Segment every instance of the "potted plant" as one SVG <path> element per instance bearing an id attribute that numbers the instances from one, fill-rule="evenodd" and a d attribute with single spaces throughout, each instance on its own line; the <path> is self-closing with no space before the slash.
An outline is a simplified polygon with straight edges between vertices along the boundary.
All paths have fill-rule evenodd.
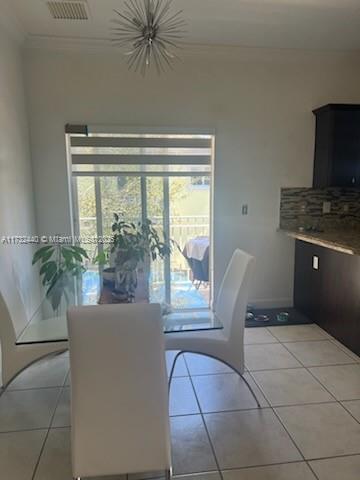
<path id="1" fill-rule="evenodd" d="M 167 242 L 163 232 L 161 236 L 149 218 L 144 222 L 138 222 L 137 224 L 120 219 L 119 215 L 114 213 L 114 223 L 112 224 L 113 240 L 109 251 L 100 253 L 95 260 L 103 265 L 108 262 L 111 256 L 113 257 L 115 266 L 115 286 L 114 295 L 119 299 L 129 302 L 134 301 L 137 284 L 137 271 L 140 263 L 144 264 L 146 271 L 149 263 L 159 258 L 163 259 L 171 254 L 172 250 L 172 241 Z"/>
<path id="2" fill-rule="evenodd" d="M 86 251 L 79 246 L 63 245 L 59 243 L 52 245 L 48 245 L 37 250 L 33 257 L 32 264 L 40 263 L 40 275 L 42 278 L 42 283 L 46 288 L 46 296 L 49 300 L 54 311 L 57 311 L 64 298 L 68 304 L 70 299 L 69 293 L 74 293 L 74 279 L 86 271 L 84 264 L 85 259 L 89 259 Z"/>

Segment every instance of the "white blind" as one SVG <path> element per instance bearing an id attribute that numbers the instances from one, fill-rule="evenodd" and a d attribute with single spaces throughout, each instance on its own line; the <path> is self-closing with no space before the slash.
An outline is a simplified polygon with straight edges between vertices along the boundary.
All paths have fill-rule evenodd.
<path id="1" fill-rule="evenodd" d="M 211 166 L 213 141 L 213 135 L 179 134 L 128 134 L 85 134 L 71 133 L 70 138 L 72 164 L 76 166 L 87 165 L 133 165 L 190 166 Z"/>

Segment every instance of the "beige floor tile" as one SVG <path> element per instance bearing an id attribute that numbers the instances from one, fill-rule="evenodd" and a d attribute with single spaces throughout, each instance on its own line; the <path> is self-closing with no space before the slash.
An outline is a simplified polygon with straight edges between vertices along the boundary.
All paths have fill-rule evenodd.
<path id="1" fill-rule="evenodd" d="M 306 459 L 314 459 L 360 453 L 360 425 L 342 406 L 337 403 L 324 404 L 284 407 L 277 408 L 276 411 L 280 417 L 286 428 Z"/>
<path id="2" fill-rule="evenodd" d="M 41 450 L 46 434 L 47 430 L 30 431 L 5 433 L 0 434 L 0 478 L 4 480 L 31 480 L 33 473 L 40 454 Z"/>
<path id="3" fill-rule="evenodd" d="M 70 429 L 64 428 L 58 428 L 50 430 L 38 467 L 35 475 L 34 480 L 72 480 L 71 463 L 70 436 Z M 116 476 L 110 476 L 91 477 L 91 480 L 126 480 L 126 475 L 118 475 Z M 87 480 L 87 477 L 82 477 L 82 480 Z"/>
<path id="4" fill-rule="evenodd" d="M 353 400 L 360 399 L 360 364 L 353 364 L 351 365 L 341 365 L 326 367 L 322 367 L 310 368 L 310 370 L 315 377 L 339 400 Z"/>
<path id="5" fill-rule="evenodd" d="M 194 386 L 200 405 L 202 412 L 206 413 L 213 412 L 219 412 L 229 410 L 236 410 L 257 408 L 257 404 L 245 382 L 238 374 L 216 374 L 218 375 L 198 376 L 193 377 Z M 256 395 L 262 406 L 268 406 L 268 404 L 250 376 L 245 373 L 245 377 L 254 390 Z"/>
<path id="6" fill-rule="evenodd" d="M 71 425 L 70 412 L 70 387 L 66 387 L 61 393 L 60 399 L 56 409 L 54 417 L 52 423 L 52 427 L 68 427 Z"/>
<path id="7" fill-rule="evenodd" d="M 244 332 L 244 345 L 251 344 L 275 343 L 278 343 L 278 340 L 271 334 L 267 328 L 258 327 L 256 328 L 246 328 Z"/>
<path id="8" fill-rule="evenodd" d="M 48 357 L 32 365 L 25 370 L 18 376 L 15 379 L 6 390 L 25 389 L 33 389 L 45 387 L 62 387 L 69 370 L 69 359 L 63 355 L 57 355 L 59 356 Z"/>
<path id="9" fill-rule="evenodd" d="M 16 391 L 6 391 L 0 398 L 0 432 L 23 430 L 39 429 L 48 427 L 55 409 L 58 397 L 60 393 L 60 389 L 54 388 L 49 389 L 28 390 Z"/>
<path id="10" fill-rule="evenodd" d="M 210 472 L 206 473 L 201 473 L 192 475 L 178 476 L 173 477 L 174 479 L 189 480 L 221 480 L 220 473 L 218 472 Z"/>
<path id="11" fill-rule="evenodd" d="M 326 334 L 319 329 L 312 325 L 290 325 L 286 326 L 281 326 L 267 327 L 273 336 L 277 338 L 281 342 L 304 341 L 318 340 L 327 339 Z"/>
<path id="12" fill-rule="evenodd" d="M 353 401 L 348 401 L 342 402 L 342 404 L 360 423 L 360 400 L 357 400 Z"/>
<path id="13" fill-rule="evenodd" d="M 209 414 L 205 415 L 205 419 L 213 446 L 221 469 L 226 469 L 283 463 L 301 460 L 301 456 L 283 427 L 271 409 L 263 409 L 261 410 L 251 410 L 239 412 L 229 412 Z"/>
<path id="14" fill-rule="evenodd" d="M 192 354 L 185 354 L 186 362 L 191 376 L 192 375 L 204 375 L 222 373 L 234 373 L 230 368 L 219 361 L 202 355 Z"/>
<path id="15" fill-rule="evenodd" d="M 189 377 L 178 377 L 173 379 L 171 384 L 170 399 L 170 416 L 180 415 L 184 415 L 193 414 L 199 413 L 199 408 L 192 385 Z"/>
<path id="16" fill-rule="evenodd" d="M 355 456 L 350 456 L 346 457 L 329 459 L 321 460 L 310 462 L 311 468 L 313 469 L 319 480 L 359 480 L 360 476 L 360 455 Z"/>
<path id="17" fill-rule="evenodd" d="M 72 480 L 70 444 L 70 429 L 64 429 L 56 429 L 50 430 L 34 479 L 35 480 Z"/>
<path id="18" fill-rule="evenodd" d="M 265 344 L 263 345 L 249 345 L 245 346 L 245 364 L 250 371 L 261 370 L 266 370 L 288 368 L 301 367 L 301 364 L 280 344 Z"/>
<path id="19" fill-rule="evenodd" d="M 334 399 L 313 377 L 306 369 L 291 369 L 287 370 L 277 370 L 257 372 L 251 373 L 272 406 L 289 405 L 293 405 L 309 403 L 318 403 L 330 401 L 334 401 Z"/>
<path id="20" fill-rule="evenodd" d="M 216 470 L 216 464 L 203 422 L 200 415 L 190 415 L 192 416 L 174 417 L 170 418 L 172 444 L 173 466 L 174 474 L 178 475 L 182 474 L 212 471 Z"/>
<path id="21" fill-rule="evenodd" d="M 354 360 L 332 342 L 328 340 L 323 341 L 297 342 L 284 344 L 287 349 L 306 367 L 315 366 L 319 366 L 354 363 Z"/>
<path id="22" fill-rule="evenodd" d="M 182 354 L 177 360 L 174 372 L 173 377 L 179 377 L 188 376 L 188 372 L 184 361 L 184 357 Z M 175 357 L 178 352 L 174 351 L 167 351 L 166 354 L 166 361 L 168 373 L 169 374 L 172 367 L 173 363 Z"/>
<path id="23" fill-rule="evenodd" d="M 247 468 L 239 470 L 223 471 L 223 479 L 226 480 L 317 480 L 305 462 L 300 463 L 294 463 L 261 467 L 251 468 Z"/>

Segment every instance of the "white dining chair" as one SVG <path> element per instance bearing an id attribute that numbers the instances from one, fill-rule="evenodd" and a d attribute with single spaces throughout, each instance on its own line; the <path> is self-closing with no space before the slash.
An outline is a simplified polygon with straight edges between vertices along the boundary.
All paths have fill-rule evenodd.
<path id="1" fill-rule="evenodd" d="M 136 474 L 164 471 L 167 478 L 171 477 L 171 466 L 167 379 L 162 318 L 160 306 L 155 304 L 115 305 L 87 306 L 70 308 L 67 314 L 69 337 L 71 383 L 71 444 L 73 477 L 77 479 L 84 477 Z"/>
<path id="2" fill-rule="evenodd" d="M 10 257 L 0 254 L 0 329 L 1 373 L 0 390 L 4 390 L 22 371 L 33 363 L 49 355 L 59 353 L 67 350 L 67 342 L 50 342 L 26 344 L 17 345 L 17 339 L 28 324 L 29 320 L 22 297 L 15 280 Z"/>
<path id="3" fill-rule="evenodd" d="M 218 360 L 228 366 L 240 375 L 245 382 L 259 407 L 261 406 L 253 390 L 244 376 L 244 332 L 249 290 L 254 268 L 255 258 L 238 248 L 233 254 L 222 281 L 215 306 L 214 311 L 209 311 L 210 322 L 215 316 L 224 328 L 206 331 L 206 330 L 170 333 L 165 335 L 165 350 L 177 350 L 169 377 L 170 385 L 178 357 L 185 352 L 204 355 Z"/>

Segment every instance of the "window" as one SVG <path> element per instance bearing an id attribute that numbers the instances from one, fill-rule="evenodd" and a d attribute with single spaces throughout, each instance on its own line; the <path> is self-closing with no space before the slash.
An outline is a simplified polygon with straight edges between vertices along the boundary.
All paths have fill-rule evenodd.
<path id="1" fill-rule="evenodd" d="M 153 263 L 151 267 L 150 284 L 151 301 L 165 302 L 178 309 L 208 307 L 210 299 L 210 284 L 209 259 L 207 264 L 208 276 L 201 281 L 186 254 L 189 246 L 200 238 L 211 239 L 211 179 L 214 136 L 210 134 L 134 132 L 114 133 L 88 131 L 87 134 L 77 133 L 68 133 L 72 168 L 74 200 L 74 225 L 76 234 L 83 236 L 91 234 L 100 236 L 110 234 L 114 213 L 121 213 L 129 221 L 140 221 L 148 218 L 178 244 L 179 249 L 175 249 L 170 259 Z M 83 245 L 88 249 L 90 256 L 94 256 L 94 245 Z M 100 275 L 94 265 L 87 275 Z M 211 249 L 209 245 L 207 254 L 210 259 Z"/>

